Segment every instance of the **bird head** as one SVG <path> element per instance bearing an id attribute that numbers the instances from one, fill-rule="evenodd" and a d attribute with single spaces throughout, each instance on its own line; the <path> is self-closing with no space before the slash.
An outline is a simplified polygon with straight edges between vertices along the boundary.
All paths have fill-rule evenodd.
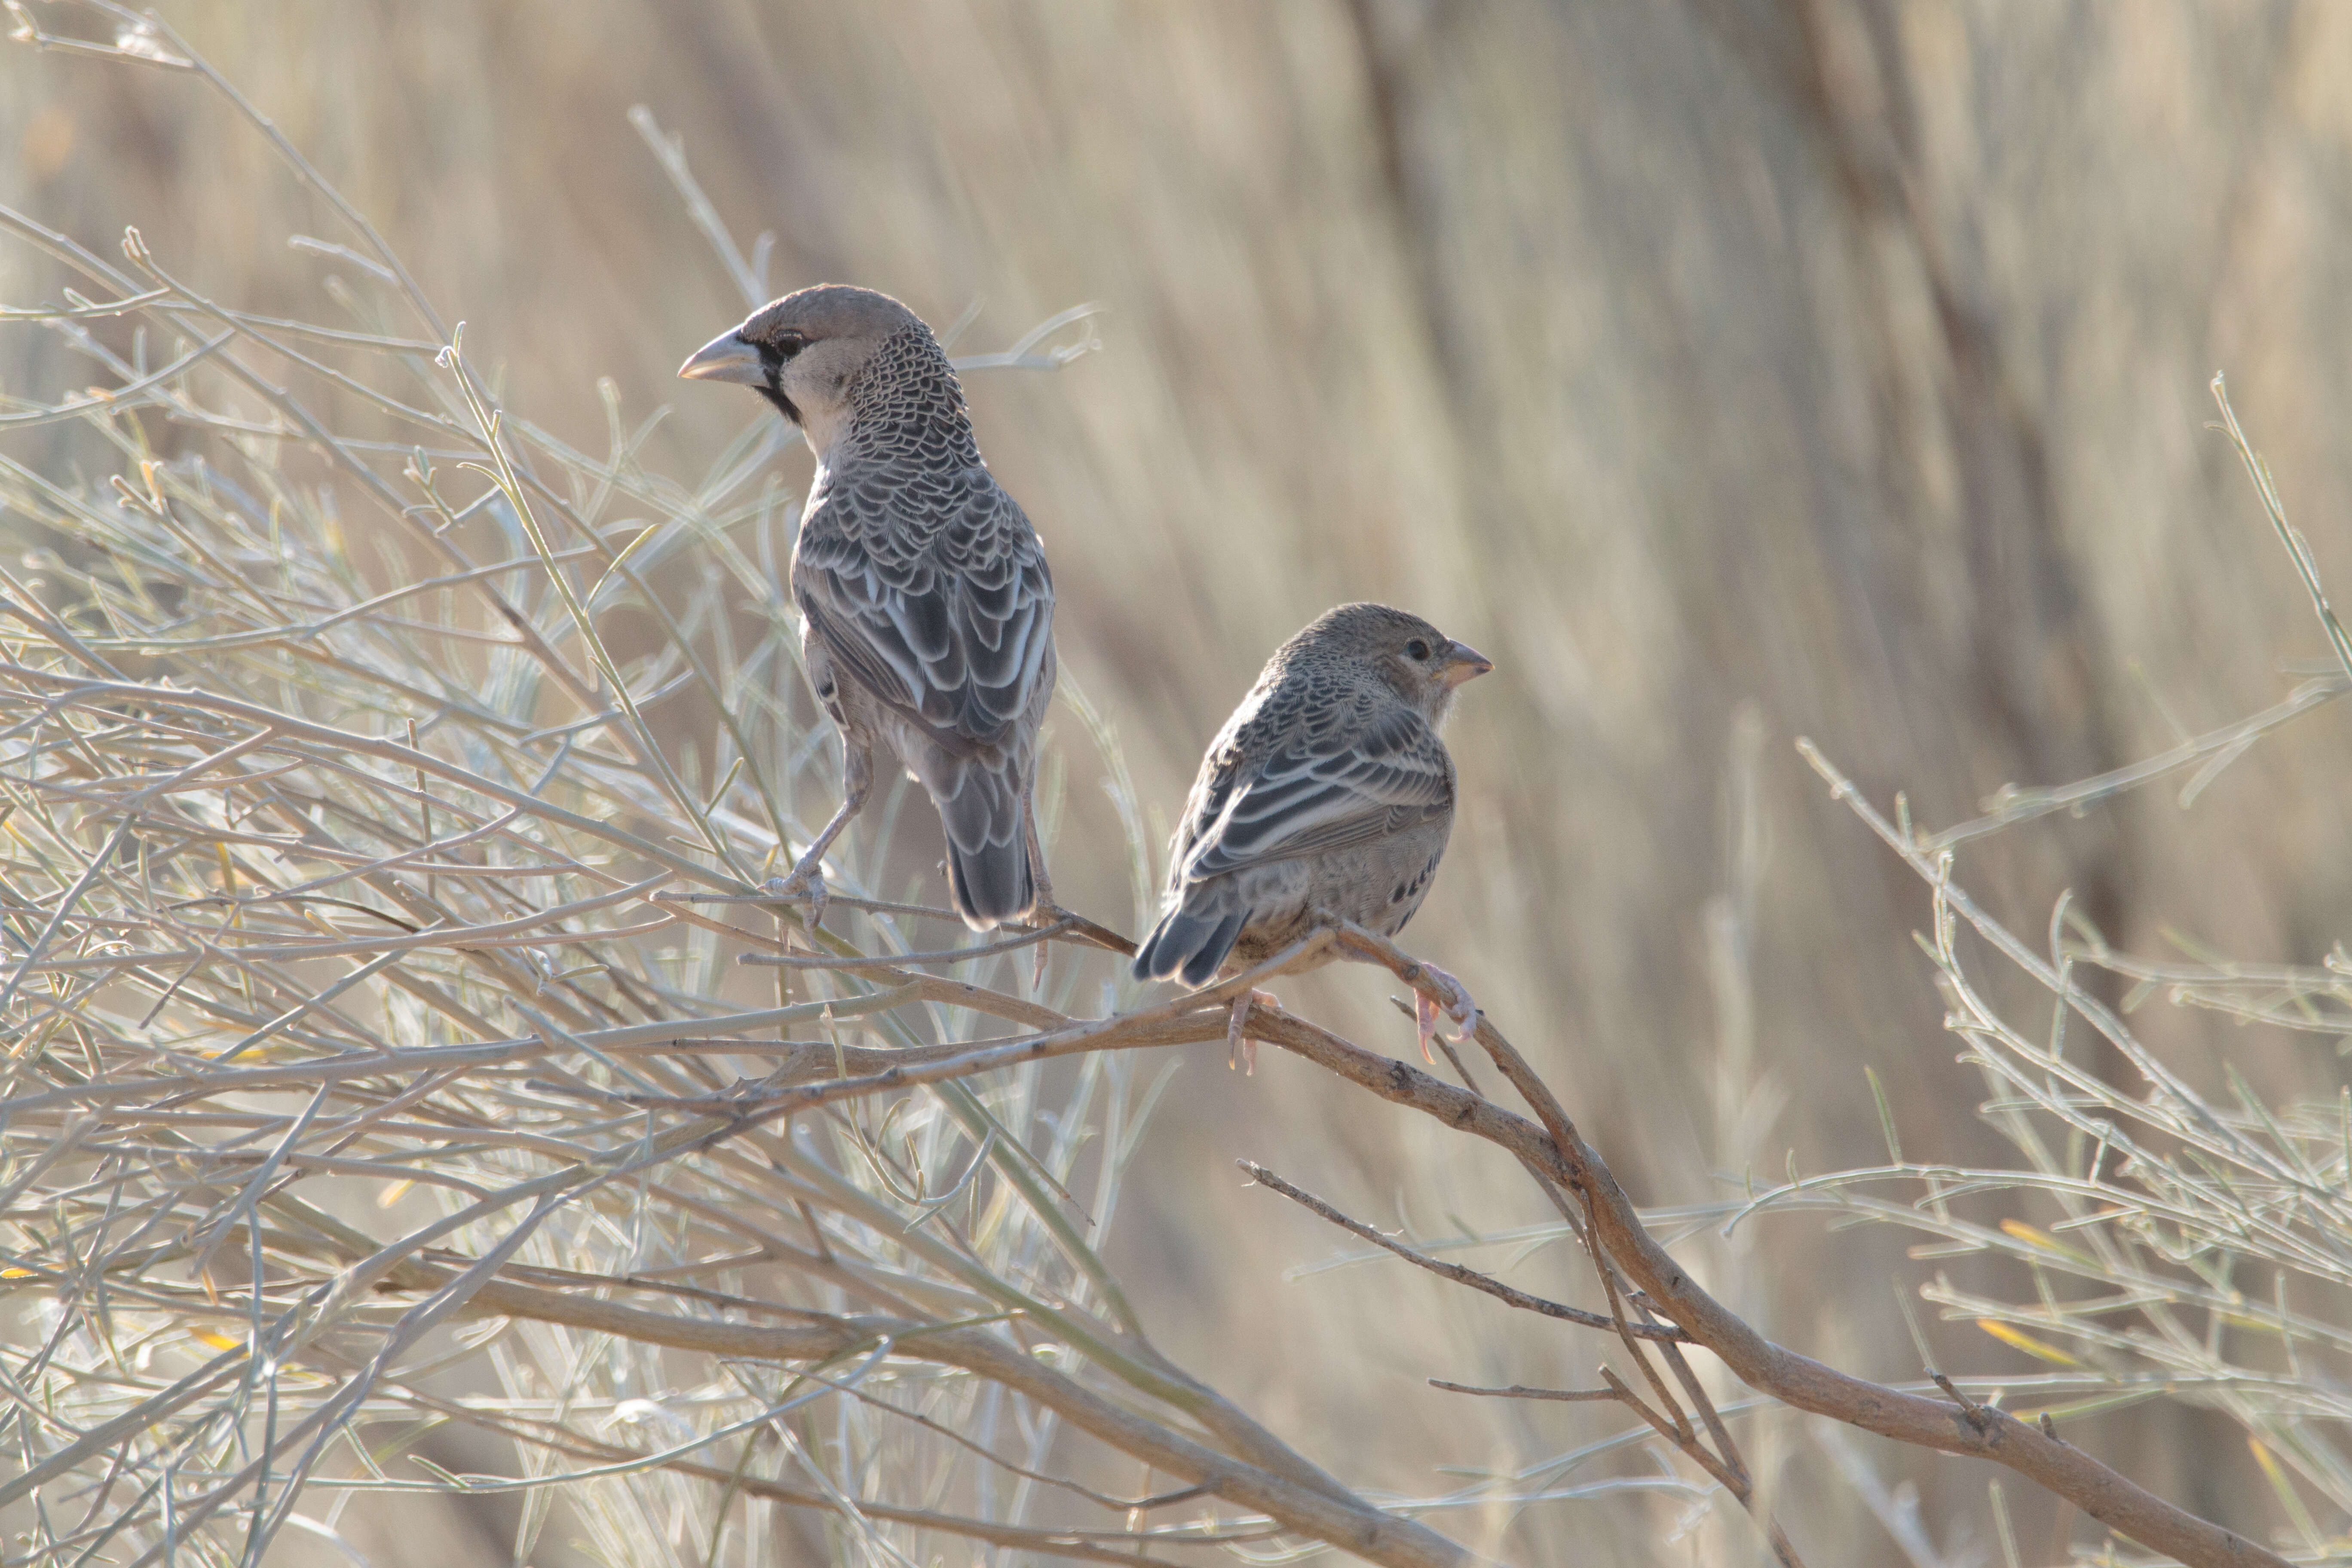
<path id="1" fill-rule="evenodd" d="M 1316 647 L 1367 665 L 1388 685 L 1434 725 L 1443 721 L 1461 684 L 1494 669 L 1493 663 L 1470 647 L 1442 633 L 1419 616 L 1381 604 L 1341 605 L 1302 632 L 1296 642 Z"/>
<path id="2" fill-rule="evenodd" d="M 767 305 L 691 355 L 677 372 L 681 377 L 737 383 L 753 387 L 805 432 L 821 462 L 847 425 L 851 395 L 860 373 L 883 342 L 910 327 L 929 333 L 919 317 L 896 300 L 877 291 L 845 285 L 822 284 L 799 290 Z"/>

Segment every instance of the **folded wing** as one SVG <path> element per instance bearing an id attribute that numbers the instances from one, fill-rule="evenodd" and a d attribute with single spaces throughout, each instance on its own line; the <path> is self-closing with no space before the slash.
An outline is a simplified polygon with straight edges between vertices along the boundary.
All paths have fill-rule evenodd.
<path id="1" fill-rule="evenodd" d="M 813 506 L 794 558 L 793 593 L 835 664 L 957 756 L 1003 744 L 1050 678 L 1054 590 L 1041 544 L 1017 505 L 980 468 L 957 476 L 886 474 L 836 476 Z"/>
<path id="2" fill-rule="evenodd" d="M 1199 882 L 1258 864 L 1373 843 L 1452 811 L 1454 773 L 1441 742 L 1423 718 L 1408 709 L 1393 705 L 1369 722 L 1302 737 L 1272 753 L 1255 769 L 1230 768 L 1202 782 L 1180 852 L 1182 881 Z"/>

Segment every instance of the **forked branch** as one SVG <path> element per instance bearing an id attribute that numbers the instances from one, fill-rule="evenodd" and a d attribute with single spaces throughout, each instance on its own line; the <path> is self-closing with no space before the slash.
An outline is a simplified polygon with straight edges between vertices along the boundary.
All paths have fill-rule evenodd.
<path id="1" fill-rule="evenodd" d="M 1651 1234 L 1602 1157 L 1584 1141 L 1553 1093 L 1487 1016 L 1480 1014 L 1474 1037 L 1538 1119 L 1528 1120 L 1395 1058 L 1380 1056 L 1285 1011 L 1255 1005 L 1244 1026 L 1253 1037 L 1292 1052 L 1381 1097 L 1504 1148 L 1550 1177 L 1583 1203 L 1598 1249 L 1635 1284 L 1656 1310 L 1759 1393 L 1908 1445 L 1988 1460 L 2022 1475 L 2125 1536 L 2197 1568 L 2286 1568 L 2285 1558 L 2159 1498 L 2054 1435 L 1984 1404 L 1962 1408 L 1857 1378 L 1769 1341 L 1703 1289 Z M 1353 929 L 1340 933 L 1341 944 L 1444 1003 L 1453 999 L 1426 967 L 1374 933 Z"/>

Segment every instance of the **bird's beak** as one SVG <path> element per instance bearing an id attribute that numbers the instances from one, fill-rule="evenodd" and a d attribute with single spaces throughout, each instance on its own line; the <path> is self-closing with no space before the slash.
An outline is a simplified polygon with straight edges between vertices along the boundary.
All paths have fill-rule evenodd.
<path id="1" fill-rule="evenodd" d="M 742 337 L 738 330 L 731 330 L 707 343 L 686 361 L 677 374 L 682 378 L 730 382 L 757 386 L 765 384 L 765 372 L 759 351 Z"/>
<path id="2" fill-rule="evenodd" d="M 1492 661 L 1460 641 L 1452 641 L 1445 651 L 1445 656 L 1439 668 L 1439 676 L 1450 687 L 1458 687 L 1471 679 L 1489 672 L 1495 668 Z"/>

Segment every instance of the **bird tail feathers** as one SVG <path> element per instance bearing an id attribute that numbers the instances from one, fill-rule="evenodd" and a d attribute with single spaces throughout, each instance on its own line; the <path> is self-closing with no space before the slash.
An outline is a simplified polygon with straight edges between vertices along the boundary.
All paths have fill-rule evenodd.
<path id="1" fill-rule="evenodd" d="M 922 767 L 919 774 L 939 810 L 947 839 L 947 863 L 953 902 L 968 926 L 982 931 L 1028 914 L 1036 903 L 1036 890 L 1028 852 L 1023 783 L 1010 767 L 994 768 L 942 756 L 925 760 L 942 765 Z"/>
<path id="2" fill-rule="evenodd" d="M 1168 910 L 1143 943 L 1134 962 L 1133 973 L 1139 981 L 1178 977 L 1188 986 L 1198 988 L 1213 978 L 1227 958 L 1245 922 L 1245 910 L 1194 910 L 1181 906 Z"/>

